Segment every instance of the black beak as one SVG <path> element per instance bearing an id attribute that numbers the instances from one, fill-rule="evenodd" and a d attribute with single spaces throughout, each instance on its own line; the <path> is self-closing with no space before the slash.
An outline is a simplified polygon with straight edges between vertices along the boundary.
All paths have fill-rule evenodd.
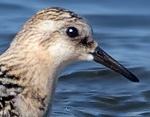
<path id="1" fill-rule="evenodd" d="M 118 73 L 119 73 L 128 79 L 134 82 L 139 82 L 139 79 L 133 74 L 120 64 L 105 52 L 100 48 L 98 47 L 96 48 L 94 53 L 92 53 L 94 57 L 94 61 L 95 61 L 104 65 Z"/>

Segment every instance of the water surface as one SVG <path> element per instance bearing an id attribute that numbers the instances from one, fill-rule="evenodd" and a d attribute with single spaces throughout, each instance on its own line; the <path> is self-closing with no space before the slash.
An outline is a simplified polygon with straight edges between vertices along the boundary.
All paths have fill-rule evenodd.
<path id="1" fill-rule="evenodd" d="M 24 1 L 12 0 L 14 1 L 6 0 L 0 0 L 0 7 L 0 53 L 3 53 L 8 47 L 13 38 L 17 33 L 25 22 L 34 14 L 38 11 L 44 8 L 53 6 L 57 6 L 66 8 L 72 10 L 86 18 L 93 28 L 94 32 L 94 38 L 98 41 L 100 46 L 108 53 L 125 66 L 131 71 L 139 77 L 141 83 L 133 83 L 127 80 L 118 74 L 99 64 L 92 62 L 84 62 L 76 63 L 65 68 L 62 72 L 59 77 L 59 81 L 57 85 L 52 111 L 52 117 L 83 117 L 116 116 L 120 117 L 121 116 L 150 116 L 150 84 L 149 86 L 150 78 L 150 6 L 150 1 L 146 0 L 98 0 L 100 1 L 94 0 L 75 0 L 49 0 L 41 1 L 43 0 L 32 1 L 28 0 Z"/>

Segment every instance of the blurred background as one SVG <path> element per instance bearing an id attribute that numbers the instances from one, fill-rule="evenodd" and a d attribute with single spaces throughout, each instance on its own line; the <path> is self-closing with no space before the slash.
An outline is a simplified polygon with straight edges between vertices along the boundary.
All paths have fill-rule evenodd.
<path id="1" fill-rule="evenodd" d="M 14 37 L 18 32 L 26 21 L 33 15 L 38 11 L 44 8 L 55 6 L 64 8 L 69 9 L 84 17 L 89 23 L 93 27 L 94 35 L 95 39 L 99 42 L 100 47 L 108 53 L 140 78 L 140 83 L 134 83 L 127 80 L 123 77 L 107 68 L 99 64 L 92 62 L 84 62 L 76 63 L 67 67 L 61 72 L 57 86 L 52 111 L 52 117 L 92 117 L 107 116 L 111 117 L 128 116 L 136 117 L 143 116 L 150 116 L 150 1 L 146 0 L 77 0 L 38 0 L 34 1 L 28 0 L 21 1 L 17 0 L 1 0 L 0 3 L 0 55 L 8 48 L 10 43 Z"/>

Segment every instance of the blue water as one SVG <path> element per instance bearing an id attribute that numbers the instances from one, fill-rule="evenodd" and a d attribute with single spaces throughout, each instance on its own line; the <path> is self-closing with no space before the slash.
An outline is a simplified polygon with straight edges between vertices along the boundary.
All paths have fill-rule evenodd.
<path id="1" fill-rule="evenodd" d="M 59 80 L 56 91 L 52 111 L 52 117 L 89 117 L 110 116 L 114 117 L 127 116 L 150 116 L 150 1 L 146 0 L 86 0 L 38 0 L 34 1 L 28 0 L 21 1 L 15 0 L 12 1 L 8 0 L 0 0 L 0 53 L 3 53 L 8 47 L 13 38 L 21 28 L 26 21 L 33 15 L 38 11 L 44 8 L 53 6 L 62 7 L 72 10 L 86 18 L 93 28 L 94 32 L 94 37 L 99 43 L 100 47 L 104 49 L 108 53 L 125 66 L 131 71 L 139 77 L 141 83 L 134 83 L 127 80 L 118 74 L 99 64 L 92 62 L 84 62 L 76 63 L 65 68 L 60 75 Z"/>

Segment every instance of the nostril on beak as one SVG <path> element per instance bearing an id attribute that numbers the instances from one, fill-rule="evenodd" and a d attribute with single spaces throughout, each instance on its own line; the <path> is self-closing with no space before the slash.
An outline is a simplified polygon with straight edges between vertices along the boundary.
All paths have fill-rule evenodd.
<path id="1" fill-rule="evenodd" d="M 96 47 L 95 52 L 95 53 L 99 53 L 100 48 L 98 47 Z"/>

